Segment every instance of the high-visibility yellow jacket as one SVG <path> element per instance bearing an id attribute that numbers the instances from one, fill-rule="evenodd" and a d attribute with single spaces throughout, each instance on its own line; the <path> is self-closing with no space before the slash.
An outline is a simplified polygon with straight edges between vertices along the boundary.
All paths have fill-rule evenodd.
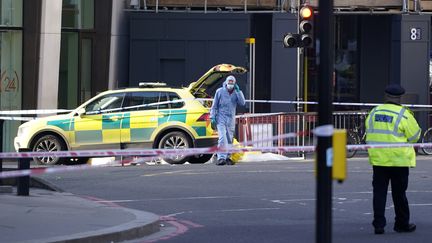
<path id="1" fill-rule="evenodd" d="M 366 120 L 366 142 L 369 144 L 380 144 L 403 143 L 415 143 L 420 137 L 421 130 L 411 111 L 409 109 L 399 105 L 388 103 L 376 107 L 370 112 Z M 368 149 L 369 161 L 372 165 L 381 166 L 408 167 L 416 167 L 416 161 L 414 147 L 402 147 L 400 148 L 374 148 Z"/>

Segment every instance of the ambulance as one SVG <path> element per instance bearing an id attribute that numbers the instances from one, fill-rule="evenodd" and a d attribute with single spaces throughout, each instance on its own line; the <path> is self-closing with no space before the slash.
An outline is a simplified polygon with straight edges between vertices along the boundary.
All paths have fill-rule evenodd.
<path id="1" fill-rule="evenodd" d="M 200 100 L 195 98 L 212 98 L 206 93 L 210 88 L 220 87 L 226 76 L 233 74 L 242 74 L 246 72 L 245 68 L 227 64 L 219 64 L 212 68 L 196 81 L 191 83 L 188 87 L 175 88 L 159 82 L 146 82 L 140 83 L 139 87 L 105 91 L 92 98 L 67 114 L 39 118 L 25 123 L 20 126 L 14 141 L 15 150 L 24 148 L 42 152 L 63 151 L 94 150 L 131 149 L 149 149 L 153 148 L 170 149 L 181 149 L 207 147 L 217 145 L 218 134 L 211 128 L 209 117 L 210 100 Z M 211 158 L 212 154 L 204 154 L 200 155 L 188 156 L 183 155 L 164 157 L 165 161 L 171 164 L 196 163 L 205 163 Z M 61 158 L 54 156 L 33 158 L 38 164 L 47 165 L 62 163 L 71 158 Z M 89 158 L 76 158 L 84 161 Z"/>

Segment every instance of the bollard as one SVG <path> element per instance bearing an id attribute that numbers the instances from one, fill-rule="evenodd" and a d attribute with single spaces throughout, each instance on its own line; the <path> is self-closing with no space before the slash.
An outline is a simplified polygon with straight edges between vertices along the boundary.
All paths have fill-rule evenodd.
<path id="1" fill-rule="evenodd" d="M 17 178 L 17 195 L 20 196 L 29 196 L 30 178 L 29 174 L 28 176 L 21 176 Z M 30 169 L 30 162 L 32 158 L 19 158 L 18 165 L 18 170 L 26 170 Z M 31 152 L 31 150 L 29 149 L 19 149 L 18 153 L 19 152 Z"/>

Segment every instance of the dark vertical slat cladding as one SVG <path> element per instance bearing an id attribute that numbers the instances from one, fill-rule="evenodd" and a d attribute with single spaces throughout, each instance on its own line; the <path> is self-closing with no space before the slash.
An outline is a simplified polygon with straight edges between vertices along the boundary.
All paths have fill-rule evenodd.
<path id="1" fill-rule="evenodd" d="M 42 0 L 23 0 L 23 41 L 22 74 L 22 109 L 35 109 L 37 104 L 38 81 L 39 71 L 39 57 L 40 47 L 41 25 L 41 12 Z"/>
<path id="2" fill-rule="evenodd" d="M 110 48 L 111 41 L 112 11 L 112 0 L 95 0 L 95 23 L 94 30 L 95 32 L 93 48 L 94 48 L 92 60 L 92 69 L 93 73 L 92 76 L 93 80 L 91 90 L 92 88 L 92 96 L 96 95 L 97 93 L 108 89 L 109 70 Z"/>

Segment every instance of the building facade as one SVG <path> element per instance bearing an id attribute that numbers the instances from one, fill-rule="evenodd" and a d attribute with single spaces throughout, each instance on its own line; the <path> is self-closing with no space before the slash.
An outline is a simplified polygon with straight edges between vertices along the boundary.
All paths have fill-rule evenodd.
<path id="1" fill-rule="evenodd" d="M 118 36 L 111 28 L 111 22 L 115 20 L 112 9 L 115 4 L 123 11 L 124 7 L 119 1 L 87 0 L 1 0 L 0 5 L 1 21 L 0 25 L 1 81 L 0 105 L 2 110 L 41 109 L 71 109 L 97 93 L 107 89 L 109 85 L 111 45 L 112 36 Z M 13 140 L 20 122 L 16 121 L 5 121 L 2 130 L 2 151 L 13 151 Z"/>

